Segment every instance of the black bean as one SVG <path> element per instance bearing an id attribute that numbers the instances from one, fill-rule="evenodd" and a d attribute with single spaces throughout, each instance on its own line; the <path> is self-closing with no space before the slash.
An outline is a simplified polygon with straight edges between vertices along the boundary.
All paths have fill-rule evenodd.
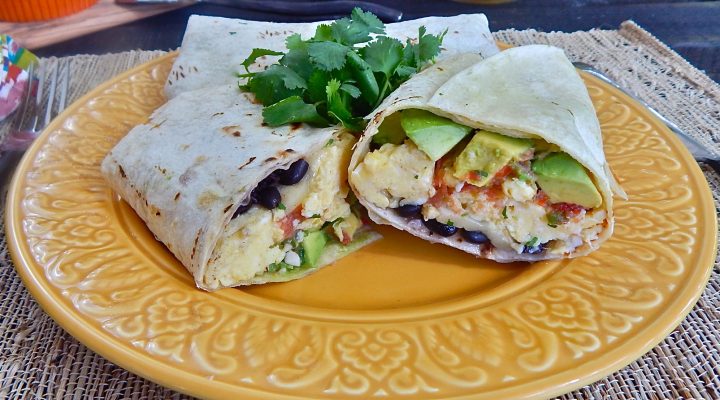
<path id="1" fill-rule="evenodd" d="M 308 170 L 309 164 L 303 159 L 299 159 L 301 160 L 296 161 L 286 170 L 282 170 L 278 171 L 279 182 L 284 185 L 292 185 L 298 183 L 304 177 Z"/>
<path id="2" fill-rule="evenodd" d="M 243 214 L 249 210 L 252 207 L 253 203 L 252 199 L 245 205 L 241 205 L 235 212 L 232 217 L 233 218 L 235 218 Z"/>
<path id="3" fill-rule="evenodd" d="M 395 209 L 398 215 L 405 217 L 414 217 L 419 215 L 423 206 L 421 205 L 406 204 L 399 207 Z"/>
<path id="4" fill-rule="evenodd" d="M 437 221 L 437 220 L 432 219 L 427 221 L 423 220 L 424 225 L 433 232 L 445 237 L 448 237 L 453 235 L 457 232 L 458 228 L 454 226 L 444 224 Z"/>
<path id="5" fill-rule="evenodd" d="M 535 246 L 524 246 L 523 251 L 523 253 L 530 254 L 538 254 L 542 253 L 545 249 L 546 245 L 545 243 L 542 243 Z"/>
<path id="6" fill-rule="evenodd" d="M 259 204 L 268 209 L 274 209 L 280 204 L 281 200 L 281 196 L 279 191 L 277 187 L 271 186 L 260 188 L 256 189 L 253 193 Z"/>
<path id="7" fill-rule="evenodd" d="M 471 243 L 480 244 L 488 243 L 489 241 L 488 237 L 484 233 L 480 231 L 469 231 L 463 229 L 461 233 L 464 239 Z"/>

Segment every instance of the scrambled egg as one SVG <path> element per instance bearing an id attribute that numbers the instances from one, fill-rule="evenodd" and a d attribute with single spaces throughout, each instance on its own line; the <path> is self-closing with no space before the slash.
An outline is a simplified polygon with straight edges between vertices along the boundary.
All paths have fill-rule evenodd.
<path id="1" fill-rule="evenodd" d="M 266 269 L 269 265 L 283 260 L 285 256 L 285 251 L 275 245 L 283 240 L 284 232 L 274 221 L 274 212 L 257 206 L 253 207 L 244 214 L 236 218 L 241 226 L 239 230 L 232 235 L 221 240 L 214 251 L 214 256 L 208 268 L 207 278 L 217 282 L 221 285 L 226 286 L 235 284 L 239 281 L 249 279 Z M 237 262 L 242 259 L 242 263 Z"/>
<path id="2" fill-rule="evenodd" d="M 295 231 L 319 229 L 324 222 L 352 216 L 349 205 L 345 199 L 349 191 L 345 178 L 354 139 L 349 133 L 340 133 L 326 146 L 307 159 L 309 166 L 307 174 L 299 183 L 289 186 L 278 186 L 286 210 L 277 209 L 268 210 L 260 206 L 254 206 L 245 213 L 233 219 L 226 228 L 224 236 L 219 242 L 214 250 L 208 268 L 207 276 L 211 283 L 218 283 L 225 286 L 235 284 L 239 281 L 249 279 L 265 272 L 270 264 L 283 261 L 291 249 L 279 246 L 286 238 L 280 222 L 298 206 L 302 204 L 302 215 L 307 218 L 294 226 Z"/>
<path id="3" fill-rule="evenodd" d="M 383 208 L 395 208 L 400 205 L 411 204 L 423 204 L 436 193 L 433 186 L 434 162 L 410 141 L 407 141 L 401 145 L 385 144 L 379 149 L 367 154 L 362 162 L 355 168 L 350 177 L 354 186 L 363 197 L 377 206 Z"/>

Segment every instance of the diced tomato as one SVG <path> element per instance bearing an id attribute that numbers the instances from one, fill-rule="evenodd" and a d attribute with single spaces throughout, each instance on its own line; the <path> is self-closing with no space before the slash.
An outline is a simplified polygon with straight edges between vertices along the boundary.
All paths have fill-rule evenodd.
<path id="1" fill-rule="evenodd" d="M 343 231 L 342 232 L 342 236 L 343 234 L 342 241 L 341 239 L 342 244 L 347 245 L 352 241 L 351 237 L 347 232 Z"/>
<path id="2" fill-rule="evenodd" d="M 492 183 L 495 184 L 499 184 L 501 185 L 506 179 L 508 177 L 515 173 L 515 171 L 510 165 L 506 165 L 506 166 L 499 170 L 493 177 Z"/>
<path id="3" fill-rule="evenodd" d="M 581 213 L 585 209 L 581 205 L 570 203 L 553 203 L 551 206 L 552 209 L 557 212 L 563 214 L 566 218 L 570 219 L 576 216 Z"/>
<path id="4" fill-rule="evenodd" d="M 284 238 L 286 239 L 292 236 L 295 230 L 295 221 L 301 222 L 306 218 L 302 216 L 302 205 L 300 205 L 291 212 L 286 214 L 286 215 L 283 219 L 279 221 L 280 226 L 284 233 Z"/>
<path id="5" fill-rule="evenodd" d="M 545 192 L 541 190 L 538 190 L 537 194 L 535 196 L 535 203 L 543 207 L 548 203 L 549 199 Z"/>

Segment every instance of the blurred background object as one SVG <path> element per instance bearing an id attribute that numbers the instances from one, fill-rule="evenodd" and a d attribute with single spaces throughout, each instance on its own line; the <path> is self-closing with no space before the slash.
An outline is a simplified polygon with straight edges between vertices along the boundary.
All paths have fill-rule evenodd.
<path id="1" fill-rule="evenodd" d="M 4 21 L 19 22 L 42 21 L 62 17 L 79 12 L 95 4 L 98 0 L 0 0 L 0 20 Z"/>

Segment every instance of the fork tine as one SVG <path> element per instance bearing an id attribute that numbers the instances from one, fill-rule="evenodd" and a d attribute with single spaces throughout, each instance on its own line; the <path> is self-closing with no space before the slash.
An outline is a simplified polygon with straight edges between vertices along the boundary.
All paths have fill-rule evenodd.
<path id="1" fill-rule="evenodd" d="M 53 69 L 49 84 L 48 99 L 46 104 L 45 115 L 43 123 L 43 128 L 48 125 L 52 117 L 52 109 L 56 90 L 57 84 L 58 70 L 57 66 Z"/>
<path id="2" fill-rule="evenodd" d="M 68 88 L 70 76 L 70 72 L 69 63 L 66 63 L 61 78 L 59 102 L 57 109 L 57 114 L 61 113 L 65 108 L 66 104 Z"/>

